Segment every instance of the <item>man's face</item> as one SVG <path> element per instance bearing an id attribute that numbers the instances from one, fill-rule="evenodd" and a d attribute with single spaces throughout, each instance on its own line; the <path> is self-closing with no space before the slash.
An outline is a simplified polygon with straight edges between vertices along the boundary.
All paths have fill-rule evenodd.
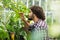
<path id="1" fill-rule="evenodd" d="M 32 11 L 30 11 L 28 20 L 33 20 L 34 16 Z"/>

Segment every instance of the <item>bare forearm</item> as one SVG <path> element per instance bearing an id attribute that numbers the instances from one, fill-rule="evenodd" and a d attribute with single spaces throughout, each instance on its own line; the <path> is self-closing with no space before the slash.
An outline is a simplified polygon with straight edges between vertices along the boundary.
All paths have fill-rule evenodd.
<path id="1" fill-rule="evenodd" d="M 25 24 L 24 29 L 25 30 L 27 34 L 28 33 L 30 32 L 28 30 L 30 25 L 29 22 L 28 23 L 25 19 L 24 22 Z"/>
<path id="2" fill-rule="evenodd" d="M 23 20 L 25 24 L 26 27 L 28 28 L 30 25 L 30 23 L 25 20 Z"/>

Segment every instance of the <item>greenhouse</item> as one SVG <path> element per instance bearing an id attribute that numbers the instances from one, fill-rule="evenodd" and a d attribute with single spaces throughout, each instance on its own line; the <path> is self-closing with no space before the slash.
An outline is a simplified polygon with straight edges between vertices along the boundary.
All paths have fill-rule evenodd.
<path id="1" fill-rule="evenodd" d="M 29 24 L 35 23 L 33 21 L 29 20 L 28 19 L 30 11 L 30 7 L 33 6 L 38 6 L 42 7 L 45 14 L 45 18 L 47 18 L 45 20 L 47 24 L 48 28 L 48 40 L 60 40 L 60 0 L 0 0 L 0 40 L 31 40 L 29 36 L 31 35 L 28 31 L 28 34 L 24 29 L 25 23 L 22 21 L 19 13 L 23 13 L 24 14 L 24 18 L 28 21 L 31 23 Z M 39 40 L 43 40 L 41 39 L 39 39 Z M 37 34 L 37 33 L 36 32 L 36 34 Z M 39 33 L 38 34 L 39 36 Z M 33 36 L 32 35 L 32 37 L 33 37 Z M 33 38 L 33 40 L 34 40 L 34 39 Z M 37 39 L 37 40 L 38 40 L 38 39 Z"/>

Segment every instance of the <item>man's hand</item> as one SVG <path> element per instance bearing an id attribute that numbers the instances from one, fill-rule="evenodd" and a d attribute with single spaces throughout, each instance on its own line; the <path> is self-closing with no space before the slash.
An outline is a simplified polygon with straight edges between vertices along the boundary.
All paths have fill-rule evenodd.
<path id="1" fill-rule="evenodd" d="M 20 18 L 24 21 L 26 28 L 28 28 L 30 24 L 30 23 L 25 20 L 24 15 L 23 13 L 18 13 L 20 14 Z"/>
<path id="2" fill-rule="evenodd" d="M 24 21 L 25 20 L 24 15 L 23 13 L 18 13 L 20 14 L 20 18 Z"/>

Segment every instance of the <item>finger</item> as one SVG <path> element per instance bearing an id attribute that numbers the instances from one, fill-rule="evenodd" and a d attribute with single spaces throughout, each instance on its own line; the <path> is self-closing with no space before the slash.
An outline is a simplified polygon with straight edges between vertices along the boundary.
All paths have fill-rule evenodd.
<path id="1" fill-rule="evenodd" d="M 20 13 L 20 16 L 24 16 L 24 14 L 22 13 Z"/>
<path id="2" fill-rule="evenodd" d="M 21 12 L 18 13 L 21 15 L 23 15 L 23 13 Z"/>

